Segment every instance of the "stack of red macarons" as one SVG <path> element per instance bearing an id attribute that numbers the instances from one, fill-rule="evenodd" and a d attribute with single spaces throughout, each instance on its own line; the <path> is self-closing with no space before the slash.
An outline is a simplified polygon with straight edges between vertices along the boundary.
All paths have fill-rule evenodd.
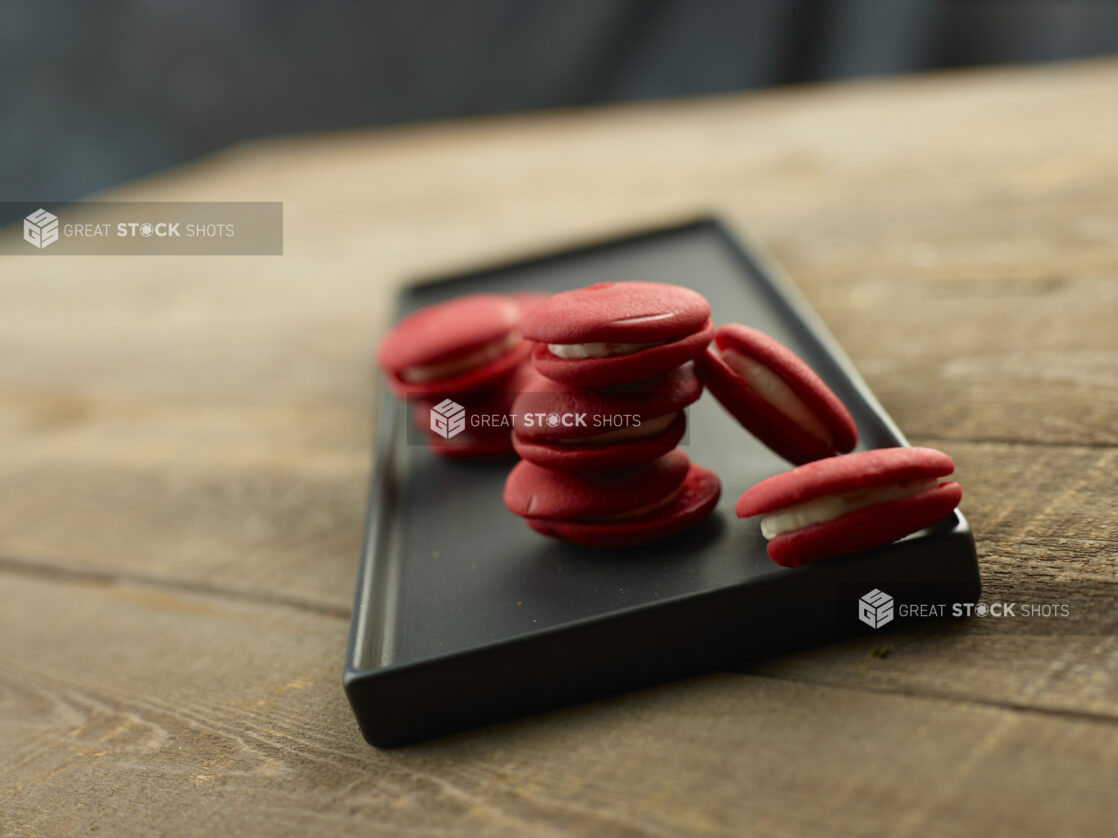
<path id="1" fill-rule="evenodd" d="M 601 283 L 555 295 L 532 307 L 520 324 L 523 335 L 536 343 L 531 359 L 537 376 L 513 403 L 513 446 L 523 459 L 510 473 L 504 491 L 505 504 L 538 532 L 577 543 L 610 546 L 640 543 L 674 533 L 700 521 L 715 507 L 721 483 L 712 472 L 692 463 L 678 446 L 687 426 L 683 408 L 697 400 L 703 389 L 693 361 L 703 353 L 714 333 L 708 302 L 695 291 L 658 282 Z"/>
<path id="2" fill-rule="evenodd" d="M 657 282 L 599 283 L 553 296 L 476 294 L 429 306 L 405 317 L 381 343 L 377 357 L 395 394 L 409 398 L 414 420 L 435 452 L 449 456 L 522 456 L 505 483 L 504 503 L 538 532 L 577 543 L 610 546 L 640 543 L 672 534 L 702 520 L 717 504 L 721 482 L 711 471 L 691 463 L 678 445 L 687 428 L 683 409 L 698 399 L 705 386 L 743 428 L 796 467 L 745 490 L 734 508 L 739 517 L 763 516 L 761 527 L 771 559 L 788 567 L 886 544 L 944 518 L 960 502 L 961 490 L 957 482 L 939 482 L 954 470 L 950 456 L 926 448 L 889 448 L 850 453 L 858 442 L 855 424 L 839 398 L 804 361 L 768 334 L 736 323 L 713 328 L 708 301 L 690 289 Z M 511 416 L 511 423 L 466 426 L 467 416 Z"/>
<path id="3" fill-rule="evenodd" d="M 479 426 L 470 425 L 468 418 L 483 415 L 507 415 L 515 394 L 526 387 L 532 343 L 523 338 L 520 324 L 524 310 L 540 299 L 542 295 L 471 294 L 428 306 L 403 318 L 379 344 L 377 361 L 395 395 L 408 399 L 413 424 L 423 432 L 432 451 L 450 457 L 502 456 L 511 454 L 510 427 L 496 424 Z"/>

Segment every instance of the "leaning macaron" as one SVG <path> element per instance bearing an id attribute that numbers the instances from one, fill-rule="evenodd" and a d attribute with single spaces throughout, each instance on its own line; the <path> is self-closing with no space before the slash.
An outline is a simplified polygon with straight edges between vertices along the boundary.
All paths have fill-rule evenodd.
<path id="1" fill-rule="evenodd" d="M 579 387 L 601 387 L 654 377 L 699 356 L 713 335 L 709 304 L 699 293 L 676 285 L 648 282 L 604 282 L 557 294 L 530 308 L 525 314 L 521 329 L 526 338 L 539 342 L 531 357 L 537 371 L 549 379 Z"/>
<path id="2" fill-rule="evenodd" d="M 957 482 L 939 482 L 954 471 L 953 459 L 941 451 L 927 448 L 883 448 L 817 460 L 763 480 L 743 493 L 734 507 L 739 518 L 762 515 L 761 532 L 768 541 L 767 554 L 777 563 L 791 568 L 823 557 L 847 554 L 883 545 L 933 524 L 949 515 L 961 500 L 962 490 Z"/>
<path id="3" fill-rule="evenodd" d="M 473 294 L 425 307 L 403 318 L 379 344 L 377 360 L 394 392 L 401 396 L 416 394 L 467 392 L 494 387 L 526 358 L 532 344 L 522 339 L 519 326 L 524 306 L 517 299 L 495 294 Z"/>
<path id="4" fill-rule="evenodd" d="M 806 363 L 777 340 L 757 330 L 738 324 L 729 324 L 717 328 L 712 346 L 696 362 L 707 387 L 739 423 L 773 451 L 793 463 L 800 464 L 852 450 L 857 442 L 857 430 L 850 413 L 834 393 Z"/>
<path id="5" fill-rule="evenodd" d="M 685 407 L 698 399 L 703 389 L 692 363 L 688 363 L 654 379 L 597 390 L 574 388 L 540 376 L 519 395 L 511 410 L 514 417 L 513 445 L 520 456 L 537 465 L 556 470 L 581 472 L 630 466 L 654 460 L 675 448 L 686 430 Z"/>
<path id="6" fill-rule="evenodd" d="M 721 485 L 714 473 L 690 463 L 683 451 L 675 450 L 645 465 L 597 472 L 572 474 L 543 468 L 524 460 L 515 466 L 506 481 L 504 500 L 509 510 L 524 518 L 529 527 L 542 534 L 580 544 L 599 546 L 620 546 L 644 543 L 673 534 L 697 523 L 709 514 L 717 502 Z"/>

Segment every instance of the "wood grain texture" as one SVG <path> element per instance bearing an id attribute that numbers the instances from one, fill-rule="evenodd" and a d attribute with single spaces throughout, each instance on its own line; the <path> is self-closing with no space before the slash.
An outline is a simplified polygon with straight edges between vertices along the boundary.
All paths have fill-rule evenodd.
<path id="1" fill-rule="evenodd" d="M 1118 753 L 1118 253 L 1118 61 L 1096 61 L 793 89 L 740 96 L 252 143 L 113 192 L 119 200 L 283 200 L 286 255 L 230 259 L 6 258 L 0 272 L 0 835 L 118 834 L 833 835 L 1114 835 Z M 713 210 L 774 249 L 909 437 L 953 454 L 979 549 L 987 600 L 1069 602 L 1075 625 L 1031 634 L 994 620 L 910 630 L 800 653 L 713 676 L 381 754 L 361 743 L 340 689 L 340 668 L 361 535 L 370 452 L 371 350 L 398 282 Z"/>
<path id="2" fill-rule="evenodd" d="M 990 823 L 1010 835 L 1105 835 L 1118 748 L 1118 725 L 1088 718 L 751 675 L 712 676 L 469 733 L 400 751 L 377 752 L 361 742 L 339 689 L 336 650 L 344 639 L 346 621 L 279 606 L 235 604 L 148 587 L 8 579 L 0 673 L 4 699 L 0 735 L 14 744 L 0 770 L 0 801 L 8 834 L 56 834 L 96 830 L 111 835 L 313 834 L 616 835 L 740 834 L 965 835 L 974 822 Z M 143 647 L 163 654 L 137 654 L 137 626 L 143 626 Z M 36 619 L 49 606 L 52 620 Z"/>

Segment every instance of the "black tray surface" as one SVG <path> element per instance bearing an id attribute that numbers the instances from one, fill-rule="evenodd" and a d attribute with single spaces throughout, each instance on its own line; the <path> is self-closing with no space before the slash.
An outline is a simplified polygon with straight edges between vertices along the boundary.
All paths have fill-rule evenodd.
<path id="1" fill-rule="evenodd" d="M 539 536 L 504 508 L 502 484 L 514 460 L 466 461 L 440 458 L 406 438 L 407 407 L 382 387 L 376 437 L 377 457 L 345 676 L 346 690 L 362 730 L 370 743 L 386 746 L 721 666 L 870 629 L 857 620 L 858 597 L 877 587 L 901 602 L 975 601 L 980 591 L 973 539 L 961 514 L 890 546 L 793 570 L 770 562 L 756 520 L 738 520 L 732 512 L 737 495 L 760 479 L 791 467 L 743 431 L 708 393 L 690 408 L 685 449 L 692 461 L 716 471 L 723 483 L 722 499 L 710 518 L 693 529 L 649 546 L 610 550 L 580 547 Z M 848 406 L 859 428 L 859 449 L 907 444 L 827 331 L 775 266 L 755 246 L 744 250 L 715 220 L 701 220 L 539 258 L 409 287 L 401 294 L 399 314 L 464 293 L 528 290 L 554 292 L 602 281 L 650 280 L 683 284 L 707 296 L 715 323 L 740 322 L 770 334 L 802 356 Z"/>

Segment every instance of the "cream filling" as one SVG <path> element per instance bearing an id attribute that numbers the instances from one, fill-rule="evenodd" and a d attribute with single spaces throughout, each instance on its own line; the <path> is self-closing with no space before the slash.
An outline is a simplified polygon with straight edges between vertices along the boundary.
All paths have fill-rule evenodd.
<path id="1" fill-rule="evenodd" d="M 400 374 L 401 379 L 410 383 L 425 383 L 451 377 L 462 372 L 482 366 L 500 357 L 513 348 L 522 339 L 518 330 L 512 330 L 500 339 L 491 342 L 463 356 L 438 364 L 408 367 L 402 370 Z"/>
<path id="2" fill-rule="evenodd" d="M 671 341 L 658 341 L 646 343 L 614 343 L 608 342 L 573 344 L 548 344 L 549 351 L 558 358 L 573 360 L 580 360 L 611 357 L 621 355 L 631 354 L 650 347 L 661 345 Z"/>
<path id="3" fill-rule="evenodd" d="M 557 439 L 556 442 L 566 445 L 601 444 L 630 441 L 655 435 L 668 429 L 680 413 L 676 412 L 644 421 L 637 425 L 621 428 L 600 434 L 578 438 Z"/>
<path id="4" fill-rule="evenodd" d="M 937 478 L 919 478 L 894 484 L 818 497 L 782 508 L 766 514 L 761 518 L 761 533 L 768 540 L 779 535 L 819 523 L 832 520 L 865 507 L 914 496 L 939 486 Z"/>
<path id="5" fill-rule="evenodd" d="M 779 375 L 753 358 L 732 348 L 721 350 L 722 358 L 733 371 L 744 379 L 750 390 L 812 436 L 830 446 L 833 442 L 831 433 L 817 416 Z"/>
<path id="6" fill-rule="evenodd" d="M 604 524 L 621 522 L 641 517 L 669 506 L 677 500 L 684 490 L 684 482 L 678 486 L 664 498 L 653 503 L 617 514 L 584 519 L 588 523 L 600 523 Z"/>

